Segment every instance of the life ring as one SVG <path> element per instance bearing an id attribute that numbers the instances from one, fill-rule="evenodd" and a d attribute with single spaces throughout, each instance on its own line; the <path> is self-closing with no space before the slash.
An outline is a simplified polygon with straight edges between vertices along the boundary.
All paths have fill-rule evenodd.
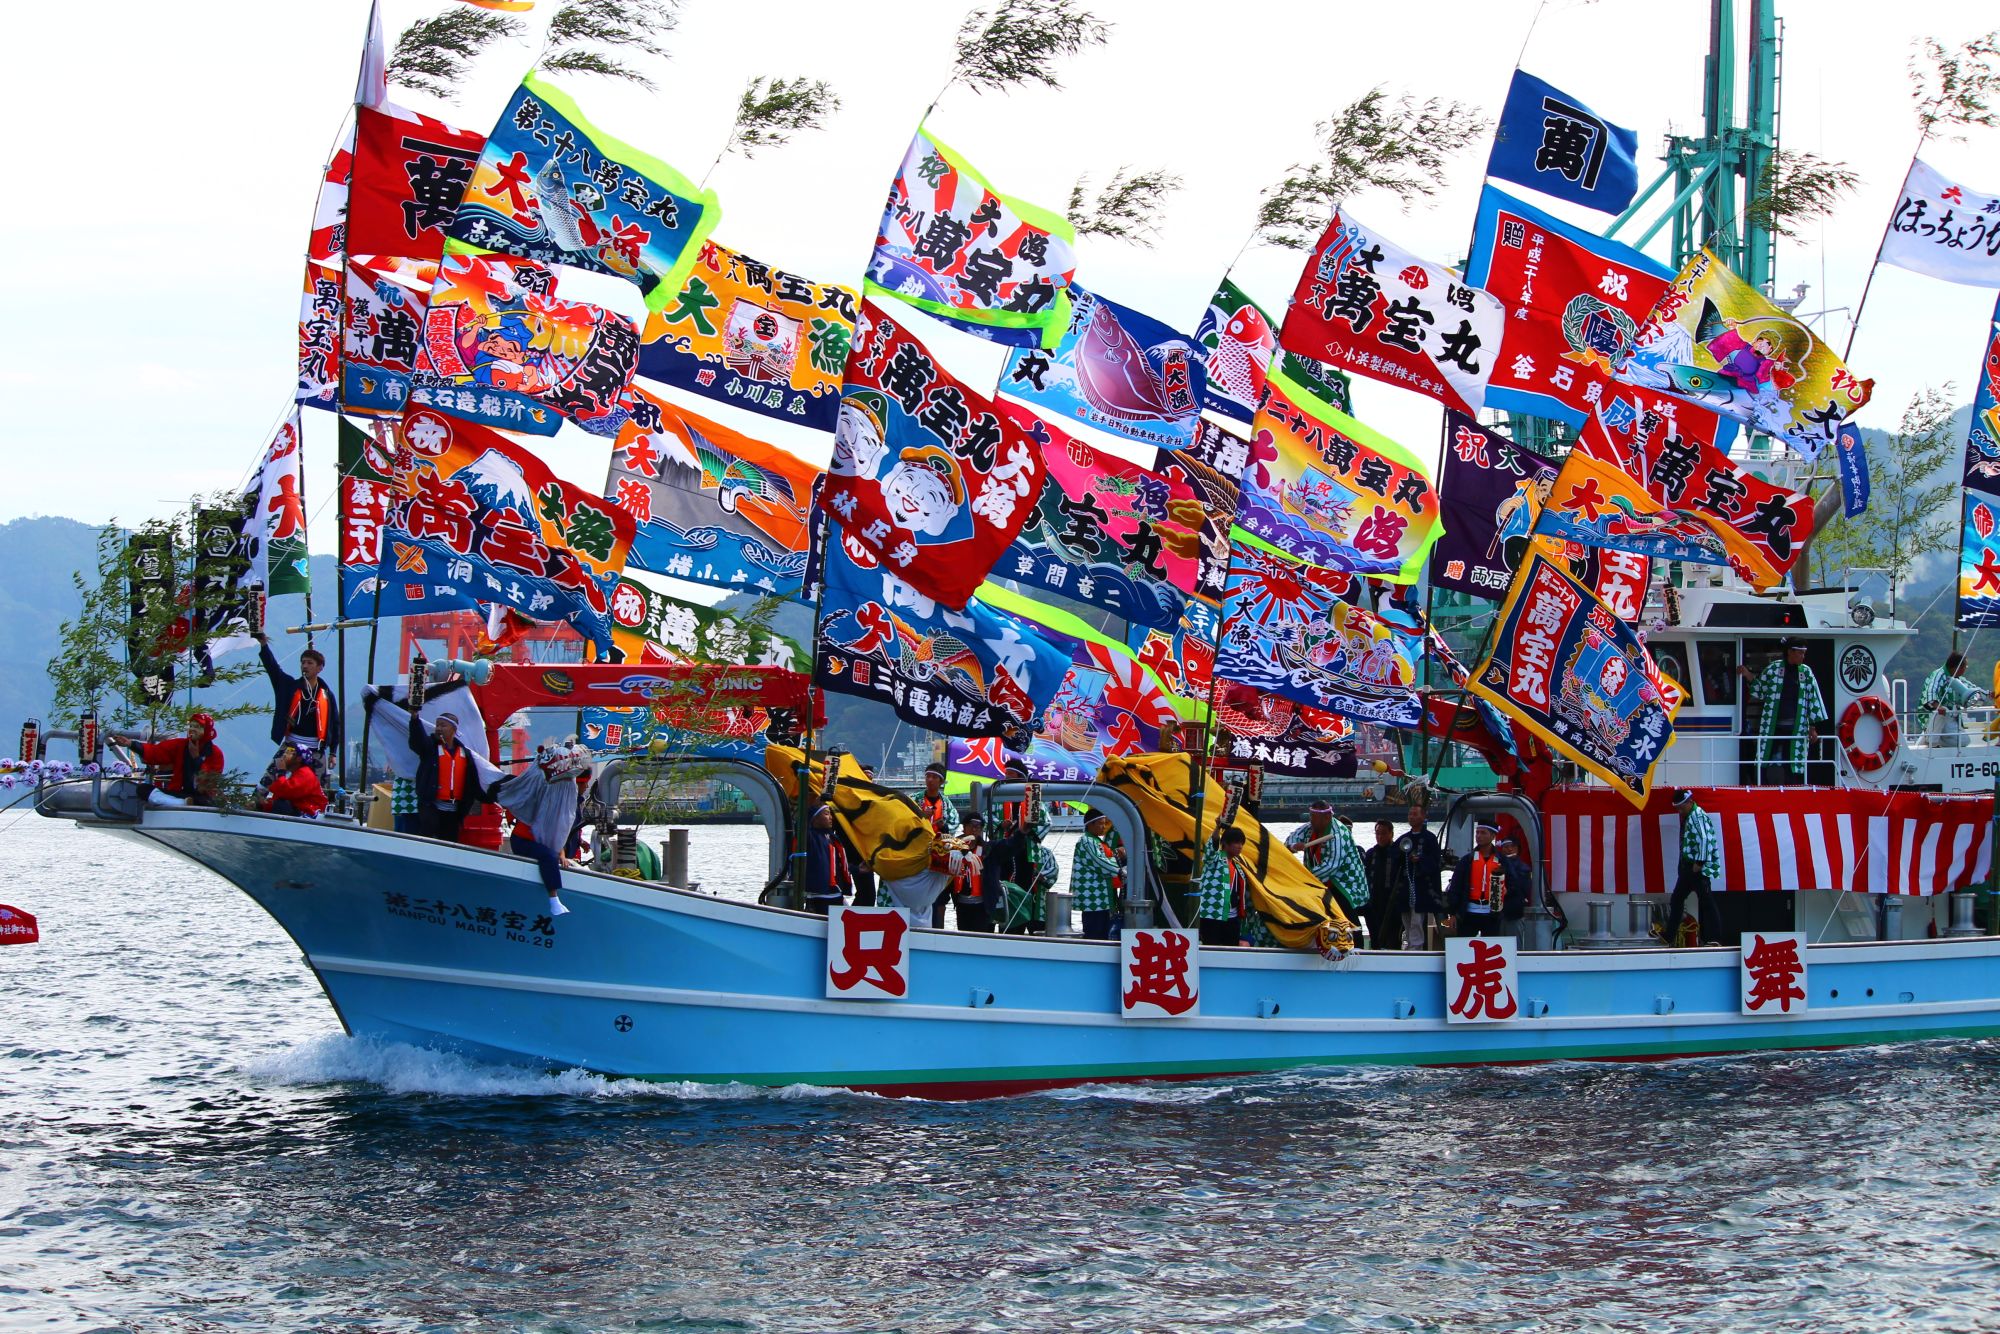
<path id="1" fill-rule="evenodd" d="M 1900 739 L 1900 727 L 1893 710 L 1888 702 L 1876 695 L 1865 695 L 1852 700 L 1839 721 L 1838 737 L 1848 761 L 1857 773 L 1872 773 L 1886 766 L 1896 753 Z M 1875 745 L 1866 750 L 1855 742 L 1858 726 L 1863 718 L 1872 718 L 1879 724 L 1879 735 Z"/>

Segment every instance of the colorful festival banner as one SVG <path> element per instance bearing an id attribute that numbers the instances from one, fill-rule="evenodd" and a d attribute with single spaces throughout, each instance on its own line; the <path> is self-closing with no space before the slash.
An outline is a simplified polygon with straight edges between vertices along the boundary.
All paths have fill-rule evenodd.
<path id="1" fill-rule="evenodd" d="M 1203 507 L 1186 486 L 1077 440 L 1019 406 L 1001 402 L 999 410 L 1039 443 L 1047 476 L 1026 522 L 992 574 L 1109 611 L 1135 623 L 1170 629 L 1179 623 L 1183 606 L 1195 588 Z"/>
<path id="2" fill-rule="evenodd" d="M 617 581 L 610 600 L 611 630 L 616 659 L 630 663 L 683 662 L 699 661 L 772 667 L 795 672 L 805 670 L 810 658 L 801 644 L 729 609 L 686 602 L 622 576 Z"/>
<path id="3" fill-rule="evenodd" d="M 1349 380 L 1338 371 L 1279 349 L 1276 328 L 1267 311 L 1231 279 L 1224 277 L 1203 315 L 1194 338 L 1204 358 L 1203 408 L 1247 424 L 1254 418 L 1273 359 L 1291 380 L 1324 403 L 1350 415 L 1353 411 Z"/>
<path id="4" fill-rule="evenodd" d="M 476 248 L 548 263 L 561 263 L 626 279 L 638 286 L 652 309 L 660 309 L 679 292 L 720 212 L 715 195 L 692 184 L 669 165 L 594 129 L 567 95 L 530 72 L 507 105 L 486 142 L 470 185 L 446 234 Z"/>
<path id="5" fill-rule="evenodd" d="M 305 593 L 309 590 L 307 524 L 299 410 L 296 404 L 264 449 L 258 466 L 233 509 L 234 531 L 229 533 L 227 551 L 215 525 L 203 521 L 196 551 L 197 579 L 210 606 L 210 658 L 253 645 L 247 610 L 252 601 L 268 596 Z"/>
<path id="6" fill-rule="evenodd" d="M 358 108 L 347 236 L 350 254 L 385 255 L 436 262 L 441 254 L 446 231 L 457 211 L 483 149 L 485 137 L 418 114 L 387 106 Z"/>
<path id="7" fill-rule="evenodd" d="M 1139 662 L 1125 646 L 1093 629 L 1081 619 L 988 582 L 978 593 L 978 602 L 1009 615 L 1068 656 L 1069 670 L 1042 712 L 1033 738 L 1022 755 L 1033 777 L 1057 782 L 1060 772 L 1080 768 L 1085 777 L 1094 777 L 1106 756 L 1160 750 L 1161 730 L 1178 724 L 1183 713 L 1154 672 Z"/>
<path id="8" fill-rule="evenodd" d="M 1958 581 L 1957 625 L 1962 628 L 2000 626 L 2000 506 L 2000 300 L 1996 303 L 1989 327 L 1971 418 L 1963 471 L 1962 533 Z M 1864 453 L 1860 467 L 1867 467 Z"/>
<path id="9" fill-rule="evenodd" d="M 383 434 L 379 438 L 342 417 L 338 437 L 338 484 L 340 488 L 339 601 L 342 616 L 369 616 L 380 557 L 382 523 L 394 490 L 391 480 L 396 470 L 393 447 L 382 442 L 394 428 L 386 423 L 374 423 L 372 429 Z"/>
<path id="10" fill-rule="evenodd" d="M 1075 230 L 1063 216 L 998 192 L 962 158 L 919 127 L 892 184 L 864 284 L 866 293 L 894 296 L 983 338 L 1016 346 L 1054 347 L 1069 319 L 1067 290 L 1075 270 Z"/>
<path id="11" fill-rule="evenodd" d="M 1836 461 L 1843 502 L 1843 516 L 1849 518 L 1858 517 L 1867 510 L 1870 494 L 1870 476 L 1868 455 L 1859 428 L 1852 423 L 1843 423 L 1836 445 Z"/>
<path id="12" fill-rule="evenodd" d="M 426 313 L 439 266 L 434 262 L 395 257 L 358 254 L 349 258 L 347 269 L 346 327 L 340 362 L 343 410 L 358 416 L 399 417 L 409 397 L 409 382 L 420 354 Z"/>
<path id="13" fill-rule="evenodd" d="M 540 435 L 554 434 L 563 416 L 599 433 L 615 431 L 621 400 L 637 368 L 640 335 L 631 320 L 605 308 L 558 298 L 555 273 L 544 265 L 507 256 L 470 254 L 448 243 L 425 312 L 421 342 L 409 381 L 408 403 L 442 411 L 478 424 Z"/>
<path id="14" fill-rule="evenodd" d="M 1317 402 L 1279 373 L 1269 375 L 1267 401 L 1252 424 L 1255 435 L 1243 466 L 1237 523 L 1257 538 L 1292 557 L 1319 566 L 1381 576 L 1395 583 L 1414 583 L 1441 526 L 1437 498 L 1422 464 L 1401 446 L 1342 413 Z"/>
<path id="15" fill-rule="evenodd" d="M 1305 358 L 1330 363 L 1338 369 L 1411 389 L 1472 414 L 1483 406 L 1486 386 L 1495 368 L 1506 312 L 1495 297 L 1462 281 L 1455 272 L 1424 262 L 1338 210 L 1305 266 L 1280 331 L 1279 345 Z"/>
<path id="16" fill-rule="evenodd" d="M 1948 180 L 1920 160 L 1912 164 L 1885 236 L 1878 261 L 1947 281 L 1987 288 L 2000 288 L 2000 197 L 1981 194 Z"/>
<path id="17" fill-rule="evenodd" d="M 1516 68 L 1498 124 L 1486 174 L 1606 213 L 1622 214 L 1635 195 L 1638 184 L 1636 133 L 1615 125 L 1546 82 Z"/>
<path id="18" fill-rule="evenodd" d="M 827 543 L 815 683 L 825 689 L 889 703 L 901 719 L 938 734 L 963 736 L 1029 735 L 1070 669 L 1068 655 L 1010 616 L 969 599 L 961 611 L 949 608 L 899 578 L 851 536 Z"/>
<path id="19" fill-rule="evenodd" d="M 613 452 L 604 494 L 637 526 L 629 562 L 633 567 L 700 583 L 795 597 L 807 570 L 808 513 L 818 469 L 786 452 L 684 411 L 634 385 L 623 402 L 629 414 Z"/>
<path id="20" fill-rule="evenodd" d="M 1562 541 L 1653 557 L 1729 566 L 1758 589 L 1781 584 L 1813 531 L 1814 509 L 1811 496 L 1768 483 L 1711 447 L 1697 446 L 1671 434 L 1662 417 L 1644 414 L 1629 445 L 1610 441 L 1599 423 L 1587 426 L 1579 446 L 1571 451 L 1540 513 L 1535 532 Z"/>
<path id="21" fill-rule="evenodd" d="M 662 716 L 673 711 L 655 708 L 618 708 L 591 707 L 581 710 L 580 741 L 595 754 L 607 755 L 648 750 L 657 740 L 671 756 L 740 761 L 762 767 L 769 740 L 766 730 L 770 717 L 765 709 L 754 707 L 727 707 L 700 730 L 678 726 Z"/>
<path id="22" fill-rule="evenodd" d="M 1054 348 L 1023 347 L 1012 353 L 998 385 L 1001 394 L 1027 404 L 1068 427 L 1080 422 L 1136 443 L 1168 449 L 1184 448 L 1191 441 L 1201 406 L 1206 378 L 1204 360 L 1192 339 L 1137 311 L 1087 291 L 1072 282 L 1070 318 Z"/>
<path id="23" fill-rule="evenodd" d="M 1674 740 L 1673 720 L 1685 698 L 1681 686 L 1658 670 L 1635 632 L 1555 563 L 1532 551 L 1500 611 L 1491 654 L 1466 683 L 1473 693 L 1641 806 L 1649 793 L 1653 766 Z"/>
<path id="24" fill-rule="evenodd" d="M 846 287 L 804 280 L 710 241 L 702 245 L 692 270 L 672 300 L 649 316 L 639 357 L 639 374 L 686 391 L 819 430 L 833 431 L 856 319 L 856 294 Z"/>
<path id="25" fill-rule="evenodd" d="M 1009 416 L 940 367 L 916 337 L 872 299 L 864 301 L 859 333 L 847 370 L 831 465 L 820 503 L 863 546 L 910 584 L 951 607 L 962 607 L 1031 517 L 1046 472 L 1040 450 Z"/>
<path id="26" fill-rule="evenodd" d="M 493 430 L 415 407 L 405 415 L 398 434 L 401 450 L 394 494 L 385 514 L 380 564 L 381 614 L 398 615 L 489 603 L 507 607 L 539 622 L 567 621 L 605 656 L 612 648 L 609 600 L 633 537 L 631 517 L 593 493 L 560 481 L 528 449 Z"/>
<path id="27" fill-rule="evenodd" d="M 1214 639 L 1219 620 L 1219 608 L 1200 601 L 1187 602 L 1181 620 L 1171 631 L 1132 623 L 1127 628 L 1126 647 L 1141 663 L 1155 673 L 1171 693 L 1191 700 L 1207 698 L 1215 654 Z M 1226 587 L 1227 562 L 1225 556 L 1224 583 Z"/>
<path id="28" fill-rule="evenodd" d="M 1186 486 L 1203 509 L 1195 597 L 1219 605 L 1227 581 L 1231 532 L 1240 507 L 1241 483 L 1252 456 L 1252 442 L 1236 431 L 1205 418 L 1199 425 L 1194 442 L 1184 451 L 1162 451 L 1155 462 L 1160 474 L 1176 487 Z"/>
<path id="29" fill-rule="evenodd" d="M 1729 270 L 1706 248 L 1691 258 L 1669 290 L 1663 293 L 1613 374 L 1621 382 L 1671 395 L 1782 439 L 1808 461 L 1833 440 L 1841 423 L 1868 403 L 1874 381 L 1860 379 L 1804 324 Z"/>
<path id="30" fill-rule="evenodd" d="M 355 135 L 350 126 L 322 174 L 307 251 L 298 328 L 298 373 L 295 400 L 299 405 L 332 411 L 338 408 L 341 274 L 340 268 L 346 245 L 347 212 Z"/>
<path id="31" fill-rule="evenodd" d="M 1415 693 L 1422 638 L 1345 600 L 1359 586 L 1358 578 L 1340 571 L 1314 568 L 1238 541 L 1233 550 L 1215 670 L 1218 677 L 1353 719 L 1402 728 L 1415 727 L 1422 718 L 1422 705 Z"/>
<path id="32" fill-rule="evenodd" d="M 1304 705 L 1287 698 L 1231 683 L 1219 689 L 1215 702 L 1216 722 L 1226 735 L 1218 738 L 1218 754 L 1239 762 L 1261 764 L 1269 772 L 1321 778 L 1353 778 L 1358 773 L 1357 725 L 1346 718 Z"/>

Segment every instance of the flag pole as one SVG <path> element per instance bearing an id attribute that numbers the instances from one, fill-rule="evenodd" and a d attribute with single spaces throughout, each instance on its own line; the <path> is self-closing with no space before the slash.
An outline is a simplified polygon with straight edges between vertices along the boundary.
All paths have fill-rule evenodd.
<path id="1" fill-rule="evenodd" d="M 817 576 L 814 589 L 809 676 L 802 733 L 802 757 L 796 771 L 797 786 L 792 844 L 789 855 L 794 899 L 802 905 L 806 889 L 804 879 L 810 814 L 808 807 L 812 792 L 811 765 L 817 714 L 814 702 L 821 652 L 821 623 L 827 575 L 827 547 L 835 519 L 821 510 L 818 539 L 812 543 L 806 572 Z M 827 775 L 834 782 L 838 775 Z"/>
<path id="2" fill-rule="evenodd" d="M 1850 321 L 1850 330 L 1841 358 L 1843 363 L 1847 361 L 1858 334 L 1858 327 L 1872 287 L 1873 280 L 1881 262 L 1881 256 L 1895 218 L 1895 211 L 1893 207 L 1885 219 L 1881 235 L 1864 283 L 1864 287 Z M 1922 130 L 1905 174 L 1903 184 L 1907 185 L 1910 173 L 1918 163 L 1923 146 L 1927 142 L 1928 126 Z"/>

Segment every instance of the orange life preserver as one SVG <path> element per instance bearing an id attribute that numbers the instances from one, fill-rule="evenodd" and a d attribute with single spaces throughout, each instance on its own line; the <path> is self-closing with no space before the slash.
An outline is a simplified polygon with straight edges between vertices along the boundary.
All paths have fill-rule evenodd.
<path id="1" fill-rule="evenodd" d="M 1876 695 L 1866 695 L 1854 699 L 1843 713 L 1838 726 L 1838 737 L 1850 765 L 1859 773 L 1871 773 L 1887 765 L 1898 749 L 1900 740 L 1900 727 L 1893 710 L 1888 702 Z M 1876 719 L 1880 726 L 1880 739 L 1872 750 L 1862 750 L 1855 742 L 1857 725 L 1864 716 Z"/>

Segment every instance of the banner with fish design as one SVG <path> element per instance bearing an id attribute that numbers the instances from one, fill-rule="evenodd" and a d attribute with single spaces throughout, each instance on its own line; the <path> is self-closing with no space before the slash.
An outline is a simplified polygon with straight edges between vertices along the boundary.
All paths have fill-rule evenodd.
<path id="1" fill-rule="evenodd" d="M 1441 511 L 1426 471 L 1406 449 L 1357 421 L 1312 399 L 1280 372 L 1269 375 L 1267 401 L 1253 422 L 1254 438 L 1249 444 L 1236 522 L 1251 534 L 1290 556 L 1319 566 L 1381 576 L 1396 583 L 1414 583 L 1441 528 Z"/>
<path id="2" fill-rule="evenodd" d="M 1224 277 L 1204 312 L 1194 338 L 1204 361 L 1203 408 L 1248 424 L 1261 402 L 1268 371 L 1274 359 L 1291 381 L 1330 406 L 1352 415 L 1351 387 L 1345 374 L 1278 348 L 1277 326 L 1266 310 L 1231 279 Z"/>
<path id="3" fill-rule="evenodd" d="M 543 264 L 508 256 L 474 254 L 448 242 L 424 315 L 421 344 L 409 380 L 408 403 L 447 413 L 481 425 L 540 435 L 554 434 L 564 416 L 597 433 L 616 433 L 620 402 L 637 368 L 640 333 L 632 321 L 604 307 L 560 299 L 555 272 Z"/>
<path id="4" fill-rule="evenodd" d="M 399 464 L 383 523 L 379 570 L 381 615 L 403 615 L 486 603 L 507 607 L 539 622 L 567 621 L 605 657 L 612 649 L 609 601 L 634 535 L 630 516 L 598 495 L 559 480 L 526 447 L 495 431 L 424 408 L 408 410 L 398 430 Z"/>
<path id="5" fill-rule="evenodd" d="M 425 320 L 438 266 L 435 262 L 392 256 L 357 254 L 349 257 L 346 273 L 346 321 L 340 360 L 343 409 L 350 414 L 373 417 L 399 417 L 409 397 L 410 381 L 422 349 Z"/>
<path id="6" fill-rule="evenodd" d="M 1587 425 L 1578 446 L 1571 451 L 1538 515 L 1535 533 L 1567 542 L 1654 557 L 1730 567 L 1761 590 L 1781 583 L 1802 552 L 1814 525 L 1812 497 L 1765 481 L 1711 447 L 1698 446 L 1672 434 L 1663 417 L 1646 411 L 1632 429 L 1630 440 L 1615 440 L 1600 420 Z"/>
<path id="7" fill-rule="evenodd" d="M 1031 740 L 1021 755 L 1034 777 L 1054 782 L 1057 770 L 1080 766 L 1090 776 L 1107 756 L 1160 749 L 1161 729 L 1175 727 L 1193 707 L 1178 705 L 1154 672 L 1139 662 L 1126 647 L 1074 616 L 988 582 L 978 593 L 979 602 L 1010 615 L 1068 656 L 1068 670 L 1042 712 Z"/>
<path id="8" fill-rule="evenodd" d="M 620 576 L 610 598 L 611 635 L 617 659 L 629 663 L 693 661 L 773 667 L 795 672 L 804 670 L 809 658 L 802 644 L 770 628 L 756 606 L 739 611 L 688 602 Z"/>
<path id="9" fill-rule="evenodd" d="M 825 689 L 889 703 L 901 719 L 940 735 L 1028 737 L 1069 670 L 1069 656 L 1018 620 L 972 598 L 956 611 L 905 582 L 850 535 L 827 543 L 814 683 Z"/>
<path id="10" fill-rule="evenodd" d="M 1291 699 L 1229 682 L 1218 690 L 1215 701 L 1215 721 L 1220 730 L 1215 754 L 1233 761 L 1260 764 L 1269 772 L 1320 778 L 1354 778 L 1358 771 L 1357 740 L 1359 725 L 1342 716 L 1300 704 Z"/>
<path id="11" fill-rule="evenodd" d="M 1868 403 L 1874 383 L 1854 376 L 1839 356 L 1805 324 L 1733 273 L 1705 248 L 1690 258 L 1669 289 L 1662 294 L 1614 371 L 1614 379 L 1638 388 L 1665 393 L 1783 440 L 1809 461 L 1837 435 L 1841 423 Z"/>
<path id="12" fill-rule="evenodd" d="M 1075 270 L 1075 228 L 1059 214 L 996 191 L 970 164 L 920 126 L 892 183 L 865 280 L 866 294 L 893 296 L 982 338 L 1015 346 L 1054 347 L 1069 321 L 1069 287 Z"/>
<path id="13" fill-rule="evenodd" d="M 1879 261 L 1947 281 L 1987 288 L 2000 288 L 2000 197 L 1985 195 L 1948 179 L 1920 160 L 1913 161 L 1883 240 Z"/>
<path id="14" fill-rule="evenodd" d="M 1638 189 L 1637 137 L 1634 132 L 1611 123 L 1566 93 L 1516 67 L 1499 120 L 1485 173 L 1604 213 L 1621 214 L 1631 202 Z"/>
<path id="15" fill-rule="evenodd" d="M 777 446 L 766 444 L 683 410 L 634 385 L 623 402 L 629 415 L 613 450 L 604 494 L 636 524 L 630 560 L 633 567 L 699 583 L 796 597 L 806 573 L 809 511 L 818 469 Z"/>
<path id="16" fill-rule="evenodd" d="M 2000 538 L 1996 538 L 1996 527 L 2000 527 L 2000 300 L 1996 302 L 1987 333 L 1971 416 L 1964 462 L 1961 534 L 1956 622 L 1960 628 L 1979 628 L 2000 625 Z M 1867 465 L 1864 453 L 1859 464 L 1863 505 L 1866 501 Z M 1843 465 L 1843 479 L 1850 469 Z"/>
<path id="17" fill-rule="evenodd" d="M 1078 421 L 1135 443 L 1167 449 L 1183 449 L 1191 440 L 1199 415 L 1206 376 L 1194 341 L 1144 314 L 1070 284 L 1071 316 L 1053 349 L 1021 348 L 1012 353 L 998 383 L 1000 394 L 1029 405 L 1067 427 Z"/>
<path id="18" fill-rule="evenodd" d="M 1137 660 L 1156 674 L 1172 694 L 1193 700 L 1207 697 L 1215 654 L 1214 640 L 1219 618 L 1218 608 L 1201 601 L 1188 601 L 1178 624 L 1170 630 L 1129 623 L 1125 643 Z"/>
<path id="19" fill-rule="evenodd" d="M 703 243 L 696 262 L 676 296 L 649 316 L 639 357 L 640 375 L 693 393 L 818 430 L 833 431 L 856 319 L 856 293 L 845 287 L 814 282 L 771 267 L 711 241 Z"/>
<path id="20" fill-rule="evenodd" d="M 1422 706 L 1415 692 L 1422 638 L 1346 600 L 1360 585 L 1357 577 L 1342 571 L 1313 567 L 1239 541 L 1234 544 L 1214 670 L 1218 677 L 1350 718 L 1397 727 L 1414 727 L 1422 719 Z"/>
<path id="21" fill-rule="evenodd" d="M 1018 405 L 1002 402 L 997 407 L 1040 444 L 1046 478 L 1027 520 L 993 574 L 1111 612 L 1135 623 L 1172 629 L 1195 586 L 1203 509 L 1187 486 L 1073 438 Z"/>
<path id="22" fill-rule="evenodd" d="M 1467 280 L 1493 294 L 1508 310 L 1487 392 L 1486 406 L 1581 426 L 1593 410 L 1619 392 L 1609 380 L 1611 366 L 1671 284 L 1672 271 L 1638 251 L 1566 223 L 1489 186 L 1482 190 L 1466 272 Z M 1738 431 L 1736 422 L 1684 405 L 1676 415 L 1680 431 L 1726 450 Z"/>
<path id="23" fill-rule="evenodd" d="M 1472 693 L 1641 806 L 1650 791 L 1653 766 L 1674 740 L 1674 719 L 1686 696 L 1678 683 L 1659 671 L 1636 632 L 1554 562 L 1532 551 L 1500 611 L 1490 655 L 1466 682 Z"/>
<path id="24" fill-rule="evenodd" d="M 1037 443 L 995 404 L 945 372 L 916 336 L 873 299 L 867 299 L 847 371 L 833 454 L 820 503 L 853 538 L 912 585 L 949 606 L 961 607 L 1001 558 L 1034 511 L 1046 470 Z"/>
<path id="25" fill-rule="evenodd" d="M 441 256 L 446 229 L 453 220 L 484 148 L 484 136 L 398 107 L 359 107 L 347 234 L 349 254 L 394 256 L 435 262 Z"/>
<path id="26" fill-rule="evenodd" d="M 488 139 L 447 235 L 470 246 L 546 263 L 561 263 L 625 279 L 640 288 L 650 309 L 660 309 L 678 293 L 721 213 L 715 195 L 693 184 L 668 164 L 595 129 L 562 91 L 530 72 L 508 103 Z"/>
<path id="27" fill-rule="evenodd" d="M 1422 260 L 1360 224 L 1352 215 L 1337 210 L 1302 272 L 1278 337 L 1281 346 L 1306 358 L 1326 362 L 1343 371 L 1410 389 L 1472 414 L 1484 405 L 1485 388 L 1494 370 L 1505 323 L 1505 308 L 1492 295 L 1463 281 L 1457 273 Z"/>

